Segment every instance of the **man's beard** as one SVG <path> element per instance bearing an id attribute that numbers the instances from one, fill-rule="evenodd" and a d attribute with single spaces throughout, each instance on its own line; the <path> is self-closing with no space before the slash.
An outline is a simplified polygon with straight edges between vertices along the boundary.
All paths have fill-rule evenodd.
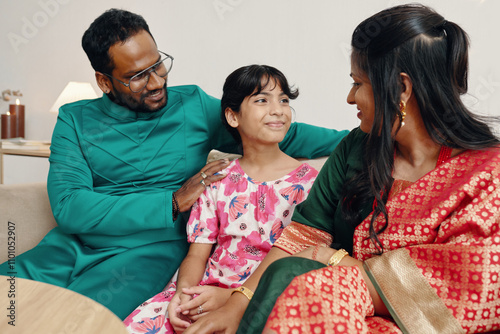
<path id="1" fill-rule="evenodd" d="M 151 113 L 156 112 L 160 110 L 165 107 L 168 101 L 167 83 L 165 82 L 164 86 L 160 90 L 164 90 L 164 102 L 155 108 L 148 106 L 144 101 L 149 95 L 153 94 L 158 91 L 158 90 L 143 92 L 147 90 L 146 89 L 142 92 L 138 102 L 132 95 L 122 93 L 116 90 L 113 84 L 113 93 L 109 93 L 108 95 L 111 100 L 117 104 L 125 107 L 132 111 L 142 113 Z"/>

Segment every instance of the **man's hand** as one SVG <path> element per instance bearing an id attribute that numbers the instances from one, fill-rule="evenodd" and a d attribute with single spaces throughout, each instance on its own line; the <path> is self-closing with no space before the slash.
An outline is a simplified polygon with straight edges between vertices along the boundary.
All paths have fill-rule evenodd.
<path id="1" fill-rule="evenodd" d="M 179 205 L 179 211 L 184 212 L 188 211 L 203 192 L 207 186 L 214 182 L 215 182 L 224 178 L 226 174 L 219 174 L 220 171 L 228 166 L 230 162 L 228 159 L 220 159 L 206 164 L 200 171 L 185 182 L 180 189 L 175 192 L 176 198 Z"/>

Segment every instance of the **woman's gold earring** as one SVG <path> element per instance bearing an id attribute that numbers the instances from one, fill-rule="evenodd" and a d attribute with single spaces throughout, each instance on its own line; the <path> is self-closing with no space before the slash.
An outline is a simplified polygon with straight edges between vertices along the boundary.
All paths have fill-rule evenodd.
<path id="1" fill-rule="evenodd" d="M 405 101 L 401 101 L 400 104 L 400 117 L 401 127 L 403 127 L 405 125 L 404 120 L 406 116 L 406 103 Z"/>

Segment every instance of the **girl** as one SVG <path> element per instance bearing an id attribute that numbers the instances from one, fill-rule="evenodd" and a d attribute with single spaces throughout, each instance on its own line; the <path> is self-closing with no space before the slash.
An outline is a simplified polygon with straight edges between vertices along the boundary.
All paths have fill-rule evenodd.
<path id="1" fill-rule="evenodd" d="M 290 88 L 286 78 L 280 71 L 270 66 L 250 65 L 238 69 L 228 76 L 224 85 L 221 103 L 221 117 L 228 130 L 242 144 L 243 156 L 232 162 L 223 172 L 228 176 L 209 185 L 193 207 L 188 224 L 188 240 L 191 244 L 188 254 L 180 266 L 177 282 L 173 283 L 164 291 L 142 304 L 124 321 L 130 333 L 164 333 L 181 332 L 205 314 L 222 306 L 234 291 L 246 295 L 246 290 L 237 290 L 256 269 L 290 220 L 294 207 L 305 199 L 318 172 L 307 164 L 299 162 L 282 152 L 279 147 L 291 124 L 291 110 L 288 100 L 298 97 L 298 91 Z M 201 186 L 205 186 L 205 176 L 202 171 Z"/>

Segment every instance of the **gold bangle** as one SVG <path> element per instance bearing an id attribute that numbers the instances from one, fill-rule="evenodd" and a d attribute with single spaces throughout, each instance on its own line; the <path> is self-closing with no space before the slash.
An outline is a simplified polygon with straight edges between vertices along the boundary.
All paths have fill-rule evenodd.
<path id="1" fill-rule="evenodd" d="M 234 289 L 233 290 L 231 294 L 231 295 L 237 292 L 241 293 L 247 297 L 249 301 L 251 300 L 254 294 L 249 288 L 242 286 L 239 287 Z"/>
<path id="2" fill-rule="evenodd" d="M 348 252 L 343 249 L 339 249 L 332 255 L 328 262 L 328 266 L 334 266 L 338 265 L 345 256 L 348 255 Z"/>

